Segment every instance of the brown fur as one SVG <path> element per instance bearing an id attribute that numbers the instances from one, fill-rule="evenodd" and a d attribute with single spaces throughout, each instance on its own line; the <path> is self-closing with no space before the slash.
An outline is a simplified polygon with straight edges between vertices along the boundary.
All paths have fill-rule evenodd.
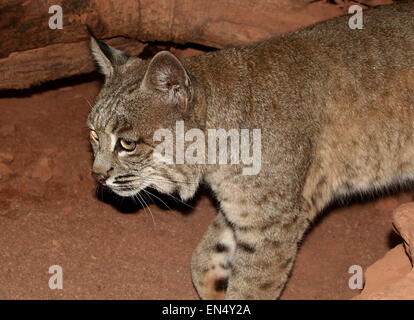
<path id="1" fill-rule="evenodd" d="M 123 64 L 113 64 L 113 70 L 94 44 L 95 56 L 106 74 L 107 81 L 89 118 L 89 124 L 101 135 L 104 146 L 95 145 L 95 156 L 105 160 L 95 162 L 94 170 L 113 176 L 139 171 L 151 150 L 151 136 L 156 128 L 172 128 L 176 120 L 185 119 L 186 127 L 207 128 L 260 128 L 262 132 L 262 169 L 257 176 L 241 175 L 239 165 L 184 165 L 162 166 L 151 163 L 153 169 L 174 184 L 174 189 L 154 182 L 153 186 L 166 193 L 176 190 L 185 199 L 193 195 L 199 182 L 204 181 L 210 186 L 220 203 L 220 212 L 205 234 L 193 256 L 192 271 L 194 285 L 202 298 L 223 298 L 226 278 L 228 282 L 225 299 L 271 299 L 280 295 L 295 259 L 298 243 L 312 220 L 335 197 L 383 188 L 392 183 L 402 183 L 414 177 L 414 142 L 414 4 L 410 2 L 371 10 L 364 13 L 364 30 L 350 30 L 347 17 L 336 19 L 247 48 L 229 49 L 177 61 L 165 53 L 157 56 L 149 63 L 136 58 L 118 59 Z M 112 131 L 113 124 L 120 116 L 127 120 L 131 139 L 143 138 L 149 141 L 135 156 L 138 160 L 119 159 L 105 140 Z M 157 76 L 166 70 L 167 83 Z M 145 183 L 134 188 L 138 192 Z"/>

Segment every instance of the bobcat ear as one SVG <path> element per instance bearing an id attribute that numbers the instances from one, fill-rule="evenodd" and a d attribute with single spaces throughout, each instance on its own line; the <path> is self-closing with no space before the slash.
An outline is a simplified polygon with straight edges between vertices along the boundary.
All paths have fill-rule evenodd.
<path id="1" fill-rule="evenodd" d="M 128 55 L 121 51 L 112 47 L 101 41 L 96 38 L 91 34 L 91 51 L 93 56 L 95 60 L 99 66 L 102 73 L 108 78 L 113 75 L 115 66 L 125 64 L 129 57 Z"/>
<path id="2" fill-rule="evenodd" d="M 146 89 L 159 91 L 168 95 L 167 97 L 177 103 L 182 102 L 186 103 L 192 100 L 193 95 L 193 91 L 190 78 L 180 60 L 171 53 L 167 51 L 161 51 L 154 56 L 149 65 L 143 80 L 141 87 Z"/>

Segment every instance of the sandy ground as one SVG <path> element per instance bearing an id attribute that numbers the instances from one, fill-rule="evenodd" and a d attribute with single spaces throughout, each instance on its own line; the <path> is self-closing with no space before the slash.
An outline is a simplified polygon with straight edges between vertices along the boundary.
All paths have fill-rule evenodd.
<path id="1" fill-rule="evenodd" d="M 31 91 L 2 93 L 0 105 L 0 299 L 193 299 L 197 297 L 192 285 L 189 265 L 192 251 L 215 214 L 214 206 L 206 192 L 201 192 L 188 208 L 164 197 L 171 209 L 157 203 L 144 210 L 131 203 L 120 201 L 98 190 L 90 174 L 91 158 L 85 119 L 101 82 L 94 80 L 86 82 L 77 81 Z M 356 204 L 329 212 L 316 223 L 303 242 L 291 279 L 283 295 L 282 299 L 347 299 L 359 293 L 348 288 L 348 268 L 352 265 L 368 266 L 381 257 L 400 240 L 392 233 L 390 211 L 399 203 L 394 197 L 380 200 Z M 49 267 L 56 264 L 63 268 L 64 290 L 49 290 Z M 402 203 L 411 199 L 409 195 L 403 194 L 398 198 Z"/>

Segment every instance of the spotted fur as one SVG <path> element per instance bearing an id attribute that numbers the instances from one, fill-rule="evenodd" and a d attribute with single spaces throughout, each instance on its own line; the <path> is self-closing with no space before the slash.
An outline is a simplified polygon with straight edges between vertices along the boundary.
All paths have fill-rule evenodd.
<path id="1" fill-rule="evenodd" d="M 183 199 L 191 199 L 201 181 L 210 186 L 220 204 L 218 215 L 206 232 L 194 253 L 191 266 L 194 284 L 201 298 L 252 299 L 276 299 L 283 289 L 295 259 L 299 241 L 312 220 L 335 197 L 381 189 L 390 184 L 403 183 L 414 176 L 414 3 L 408 2 L 370 10 L 364 14 L 364 30 L 350 30 L 347 17 L 328 21 L 282 37 L 244 48 L 222 50 L 180 61 L 168 52 L 159 53 L 150 62 L 127 56 L 93 39 L 92 51 L 106 78 L 105 84 L 89 116 L 88 125 L 99 135 L 99 141 L 92 141 L 95 157 L 93 169 L 116 192 L 124 196 L 133 196 L 148 185 L 168 194 L 177 191 Z M 186 128 L 215 129 L 261 128 L 262 132 L 262 169 L 258 175 L 250 176 L 241 174 L 241 165 L 173 165 L 156 163 L 151 156 L 155 145 L 152 139 L 155 130 L 161 128 L 173 129 L 177 120 L 184 120 Z M 138 147 L 132 152 L 121 151 L 118 144 L 121 138 L 136 142 Z"/>

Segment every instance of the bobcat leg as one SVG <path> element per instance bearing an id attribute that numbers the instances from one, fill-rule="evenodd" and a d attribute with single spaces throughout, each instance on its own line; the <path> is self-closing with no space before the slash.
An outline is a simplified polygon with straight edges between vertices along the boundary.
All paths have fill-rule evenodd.
<path id="1" fill-rule="evenodd" d="M 199 295 L 202 299 L 223 299 L 232 268 L 232 264 L 231 260 L 235 250 L 235 244 L 233 231 L 229 226 L 223 215 L 219 212 L 216 218 L 207 230 L 193 255 L 191 264 L 193 283 Z"/>
<path id="2" fill-rule="evenodd" d="M 274 299 L 279 297 L 287 281 L 297 253 L 297 244 L 308 225 L 306 219 L 302 219 L 298 216 L 294 216 L 282 224 L 272 224 L 267 226 L 247 228 L 239 228 L 235 227 L 236 248 L 233 261 L 233 271 L 229 281 L 228 288 L 225 297 L 227 299 Z"/>

